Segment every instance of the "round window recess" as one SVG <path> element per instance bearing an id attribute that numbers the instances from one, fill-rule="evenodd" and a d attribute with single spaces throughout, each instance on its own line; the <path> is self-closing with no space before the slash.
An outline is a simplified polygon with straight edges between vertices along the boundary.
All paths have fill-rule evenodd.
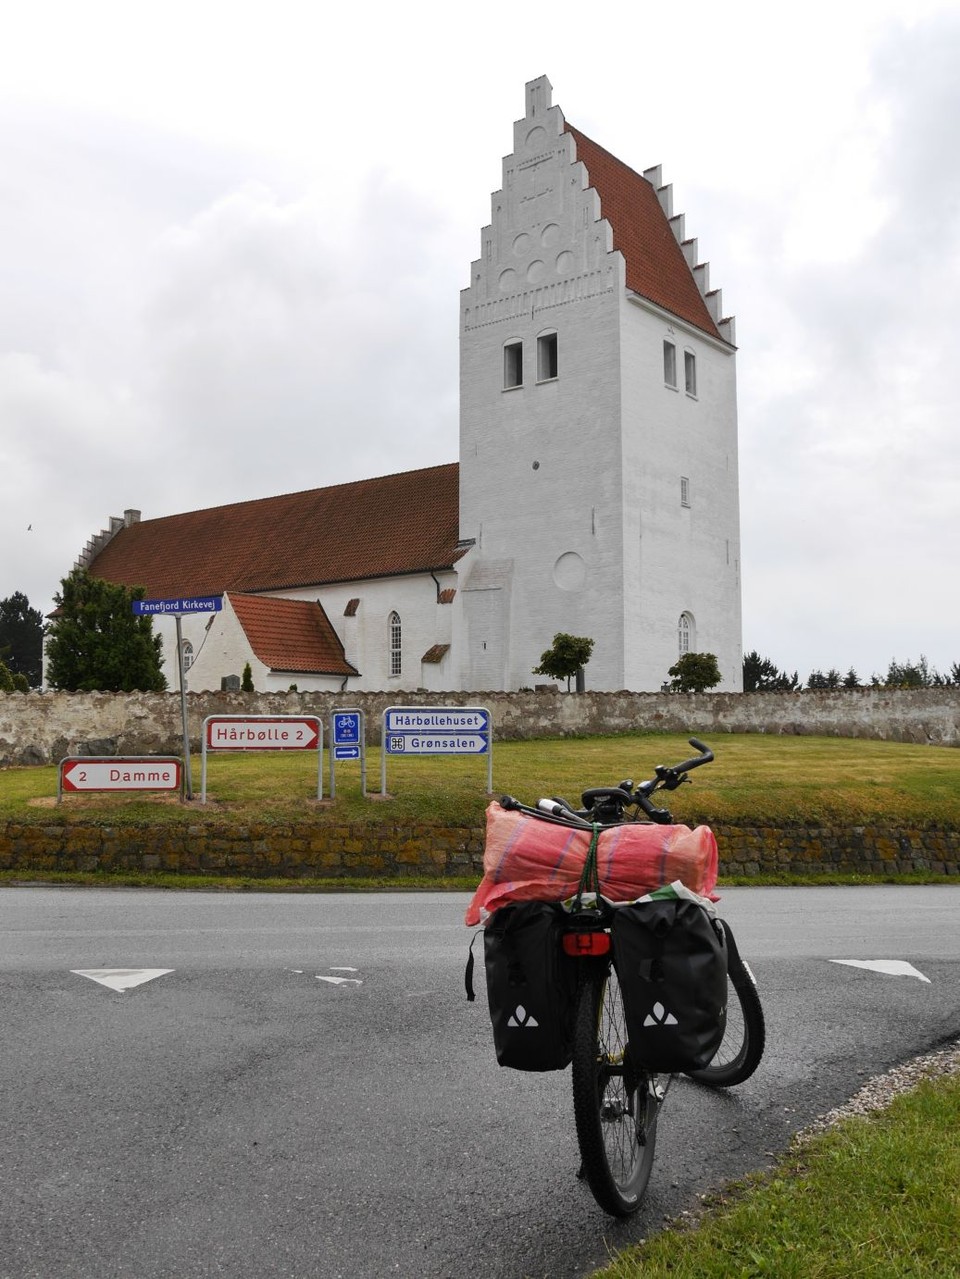
<path id="1" fill-rule="evenodd" d="M 540 463 L 537 459 L 532 462 L 532 469 L 535 471 L 540 468 Z"/>
<path id="2" fill-rule="evenodd" d="M 584 586 L 586 575 L 586 565 L 582 557 L 577 552 L 566 552 L 558 558 L 553 569 L 553 579 L 556 586 L 560 589 L 568 591 L 578 591 Z"/>
<path id="3" fill-rule="evenodd" d="M 544 277 L 545 271 L 545 263 L 541 260 L 537 259 L 532 262 L 527 269 L 526 276 L 527 282 L 533 284 L 537 283 Z"/>
<path id="4" fill-rule="evenodd" d="M 499 279 L 499 287 L 501 291 L 509 291 L 516 288 L 517 282 L 517 272 L 510 267 L 501 272 Z"/>

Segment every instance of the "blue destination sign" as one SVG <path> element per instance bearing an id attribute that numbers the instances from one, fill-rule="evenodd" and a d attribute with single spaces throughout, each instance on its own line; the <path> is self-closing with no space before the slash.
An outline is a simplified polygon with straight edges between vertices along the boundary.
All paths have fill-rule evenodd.
<path id="1" fill-rule="evenodd" d="M 484 708 L 392 708 L 385 712 L 385 729 L 387 733 L 413 733 L 419 736 L 427 735 L 432 736 L 469 733 L 489 733 L 489 712 Z"/>
<path id="2" fill-rule="evenodd" d="M 195 613 L 206 613 L 220 611 L 222 607 L 222 596 L 212 596 L 185 598 L 142 600 L 132 601 L 132 613 L 139 615 L 187 615 Z"/>
<path id="3" fill-rule="evenodd" d="M 421 755 L 426 754 L 486 754 L 489 749 L 489 738 L 482 733 L 439 734 L 433 731 L 426 733 L 413 733 L 389 734 L 384 742 L 387 754 Z"/>

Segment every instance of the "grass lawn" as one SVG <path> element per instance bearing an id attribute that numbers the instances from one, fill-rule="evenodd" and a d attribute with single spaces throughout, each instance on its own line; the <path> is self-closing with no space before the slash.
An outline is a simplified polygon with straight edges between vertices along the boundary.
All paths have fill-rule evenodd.
<path id="1" fill-rule="evenodd" d="M 388 759 L 388 800 L 364 799 L 360 794 L 358 764 L 340 764 L 337 771 L 337 798 L 332 804 L 316 805 L 317 757 L 311 752 L 208 755 L 206 804 L 181 804 L 167 795 L 69 794 L 56 806 L 57 767 L 11 767 L 0 769 L 0 819 L 44 823 L 79 820 L 124 824 L 137 823 L 228 822 L 314 820 L 321 822 L 435 822 L 443 824 L 479 824 L 487 801 L 485 757 Z M 677 820 L 690 824 L 817 823 L 850 826 L 876 823 L 960 825 L 960 749 L 835 738 L 721 734 L 708 739 L 717 760 L 692 774 L 693 785 L 682 787 L 667 798 Z M 493 743 L 494 793 L 508 792 L 530 803 L 544 795 L 561 795 L 576 801 L 582 788 L 646 778 L 657 763 L 673 764 L 693 753 L 681 735 L 639 735 Z M 380 749 L 370 748 L 367 759 L 368 791 L 380 791 Z M 194 797 L 200 793 L 200 759 L 192 758 Z M 326 757 L 322 787 L 329 790 Z"/>
<path id="2" fill-rule="evenodd" d="M 717 1200 L 695 1229 L 670 1230 L 620 1255 L 612 1265 L 596 1273 L 594 1279 L 856 1279 L 957 1279 L 960 1274 L 960 1074 L 922 1083 L 918 1088 L 897 1098 L 888 1109 L 847 1121 L 787 1155 L 774 1172 L 752 1179 Z"/>

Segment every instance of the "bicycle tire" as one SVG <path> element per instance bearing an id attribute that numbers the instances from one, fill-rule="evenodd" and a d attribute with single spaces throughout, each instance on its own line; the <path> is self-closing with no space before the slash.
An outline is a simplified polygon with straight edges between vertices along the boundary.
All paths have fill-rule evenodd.
<path id="1" fill-rule="evenodd" d="M 614 966 L 605 963 L 583 973 L 578 997 L 572 1064 L 574 1113 L 583 1174 L 599 1206 L 612 1216 L 625 1217 L 636 1211 L 649 1180 L 655 1149 L 657 1115 L 664 1091 L 655 1078 L 642 1072 L 631 1073 L 627 1051 L 627 1032 L 621 991 Z"/>
<path id="2" fill-rule="evenodd" d="M 728 992 L 726 1022 L 723 1039 L 713 1060 L 703 1068 L 686 1072 L 690 1078 L 714 1088 L 729 1087 L 743 1082 L 755 1072 L 763 1055 L 765 1044 L 765 1021 L 761 1003 L 753 975 L 741 957 L 732 934 L 727 928 L 726 935 L 728 951 Z"/>

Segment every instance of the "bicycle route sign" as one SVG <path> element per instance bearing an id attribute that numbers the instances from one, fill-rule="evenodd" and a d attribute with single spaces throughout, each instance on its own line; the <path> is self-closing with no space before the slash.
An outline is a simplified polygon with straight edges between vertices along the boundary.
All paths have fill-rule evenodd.
<path id="1" fill-rule="evenodd" d="M 361 757 L 361 711 L 337 711 L 332 713 L 332 734 L 334 755 L 337 760 L 355 760 Z"/>
<path id="2" fill-rule="evenodd" d="M 386 756 L 463 755 L 486 755 L 488 764 L 488 790 L 492 789 L 492 731 L 490 710 L 483 707 L 389 707 L 383 712 L 382 743 L 381 792 L 386 793 Z"/>

